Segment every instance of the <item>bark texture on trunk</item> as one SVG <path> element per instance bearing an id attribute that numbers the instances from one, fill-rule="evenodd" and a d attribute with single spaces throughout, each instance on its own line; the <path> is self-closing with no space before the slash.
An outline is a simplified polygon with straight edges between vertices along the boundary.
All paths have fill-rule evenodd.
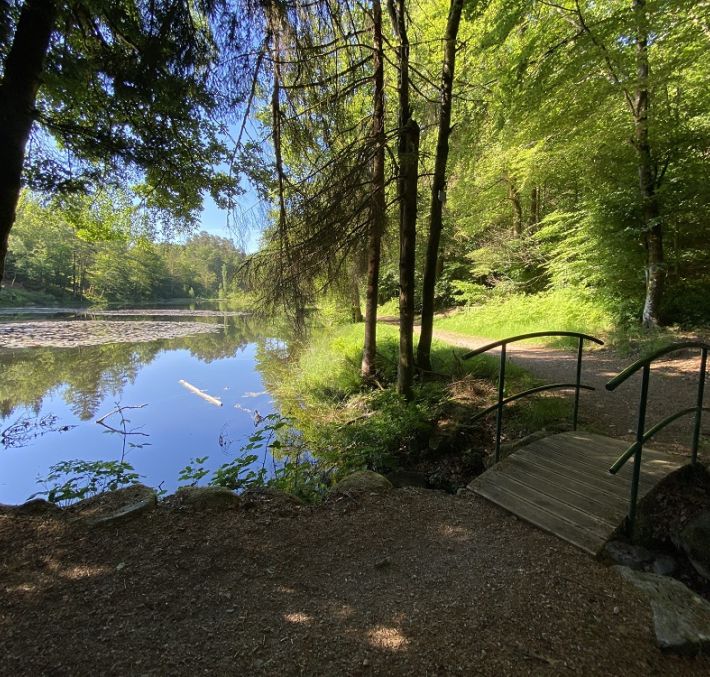
<path id="1" fill-rule="evenodd" d="M 429 216 L 429 230 L 422 293 L 421 329 L 417 353 L 417 360 L 420 367 L 431 371 L 431 347 L 433 332 L 434 301 L 440 243 L 443 226 L 443 209 L 446 187 L 446 170 L 449 152 L 449 139 L 451 127 L 452 95 L 456 53 L 456 42 L 464 1 L 460 0 L 451 0 L 444 41 L 444 57 L 442 66 L 438 134 Z"/>
<path id="2" fill-rule="evenodd" d="M 400 180 L 401 184 L 400 223 L 400 339 L 397 386 L 399 393 L 410 399 L 412 395 L 412 387 L 414 371 L 413 331 L 414 319 L 415 270 L 418 164 L 420 130 L 417 123 L 410 119 L 404 131 L 405 151 L 400 157 Z"/>
<path id="3" fill-rule="evenodd" d="M 639 187 L 641 196 L 644 239 L 646 254 L 646 288 L 642 319 L 643 325 L 648 328 L 658 326 L 660 322 L 660 307 L 664 285 L 665 269 L 662 226 L 660 222 L 660 211 L 656 191 L 656 181 L 649 137 L 649 122 L 650 96 L 648 86 L 650 72 L 648 52 L 648 30 L 646 0 L 631 0 L 637 25 L 636 48 L 637 85 L 635 95 L 635 144 L 638 161 Z"/>
<path id="4" fill-rule="evenodd" d="M 385 143 L 384 60 L 382 26 L 382 14 L 380 0 L 373 0 L 373 66 L 374 96 L 372 131 L 374 150 L 372 166 L 372 187 L 370 225 L 367 247 L 367 283 L 365 307 L 365 330 L 361 373 L 364 379 L 372 379 L 375 374 L 375 366 L 377 335 L 377 313 L 382 234 L 384 230 L 386 213 L 385 196 Z"/>
<path id="5" fill-rule="evenodd" d="M 508 197 L 511 202 L 513 209 L 512 233 L 514 238 L 520 238 L 523 233 L 523 221 L 524 219 L 522 203 L 520 193 L 513 179 L 508 177 Z"/>
<path id="6" fill-rule="evenodd" d="M 22 8 L 12 44 L 4 65 L 4 76 L 0 86 L 0 147 L 2 154 L 0 165 L 0 283 L 4 273 L 4 266 L 8 248 L 9 235 L 15 220 L 17 204 L 19 199 L 26 146 L 35 116 L 35 105 L 37 92 L 41 83 L 43 66 L 57 14 L 57 9 L 53 0 L 26 0 Z"/>
<path id="7" fill-rule="evenodd" d="M 353 323 L 359 323 L 364 320 L 361 308 L 360 287 L 358 279 L 357 270 L 354 270 L 352 276 L 350 288 L 351 294 L 351 315 Z"/>
<path id="8" fill-rule="evenodd" d="M 412 396 L 412 387 L 414 371 L 413 336 L 414 310 L 414 277 L 416 234 L 419 134 L 419 125 L 412 119 L 409 92 L 409 54 L 410 48 L 407 33 L 405 0 L 388 0 L 388 8 L 391 18 L 394 32 L 399 41 L 398 52 L 399 78 L 398 88 L 399 108 L 398 125 L 399 129 L 398 148 L 399 173 L 398 177 L 399 225 L 400 248 L 399 255 L 400 291 L 400 332 L 397 390 L 409 400 Z"/>

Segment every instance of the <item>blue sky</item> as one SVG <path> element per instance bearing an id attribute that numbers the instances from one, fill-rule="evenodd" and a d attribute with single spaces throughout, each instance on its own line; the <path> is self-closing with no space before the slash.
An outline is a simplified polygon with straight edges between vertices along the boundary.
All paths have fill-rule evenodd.
<path id="1" fill-rule="evenodd" d="M 233 239 L 239 245 L 244 247 L 247 253 L 252 253 L 257 250 L 263 222 L 263 206 L 252 187 L 247 187 L 245 193 L 238 198 L 238 210 L 243 216 L 242 223 L 235 227 L 230 225 L 230 221 L 228 213 L 217 206 L 209 195 L 205 196 L 201 218 L 201 229 L 211 234 Z"/>

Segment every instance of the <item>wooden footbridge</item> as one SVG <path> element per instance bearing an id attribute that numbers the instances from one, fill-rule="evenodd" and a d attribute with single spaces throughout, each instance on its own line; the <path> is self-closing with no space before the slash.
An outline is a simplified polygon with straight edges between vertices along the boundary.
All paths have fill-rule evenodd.
<path id="1" fill-rule="evenodd" d="M 603 344 L 598 338 L 574 332 L 537 332 L 495 342 L 466 354 L 465 359 L 498 348 L 501 352 L 497 403 L 479 413 L 474 420 L 496 411 L 495 465 L 471 482 L 468 488 L 519 517 L 595 555 L 599 553 L 611 535 L 621 527 L 633 534 L 637 502 L 663 478 L 685 464 L 682 459 L 646 447 L 646 442 L 669 424 L 683 416 L 694 414 L 690 461 L 696 463 L 701 429 L 705 380 L 709 345 L 701 342 L 687 342 L 673 344 L 635 362 L 606 384 L 607 390 L 614 390 L 641 369 L 642 373 L 636 440 L 630 447 L 626 441 L 600 435 L 577 431 L 580 391 L 594 389 L 581 382 L 583 346 L 585 341 Z M 505 372 L 508 343 L 546 336 L 567 336 L 578 338 L 576 377 L 575 382 L 544 385 L 505 397 Z M 501 460 L 500 442 L 504 407 L 511 402 L 541 391 L 574 389 L 573 431 L 542 438 L 523 446 Z M 700 349 L 696 406 L 675 412 L 650 428 L 646 428 L 646 409 L 651 362 L 678 350 Z"/>

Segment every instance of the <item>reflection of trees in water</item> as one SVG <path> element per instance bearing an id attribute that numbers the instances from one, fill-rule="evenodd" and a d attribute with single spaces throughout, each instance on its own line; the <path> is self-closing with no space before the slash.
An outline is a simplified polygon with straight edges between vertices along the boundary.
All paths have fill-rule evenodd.
<path id="1" fill-rule="evenodd" d="M 164 339 L 143 343 L 121 343 L 79 348 L 38 348 L 14 350 L 0 353 L 0 417 L 8 418 L 20 407 L 28 408 L 38 414 L 44 399 L 63 385 L 67 385 L 63 396 L 73 413 L 83 421 L 95 416 L 102 400 L 109 395 L 118 398 L 127 384 L 133 383 L 142 367 L 152 362 L 159 353 L 165 350 L 187 349 L 195 357 L 208 363 L 233 356 L 259 333 L 259 325 L 243 317 L 227 318 L 209 318 L 223 324 L 223 332 L 195 335 L 177 339 Z"/>

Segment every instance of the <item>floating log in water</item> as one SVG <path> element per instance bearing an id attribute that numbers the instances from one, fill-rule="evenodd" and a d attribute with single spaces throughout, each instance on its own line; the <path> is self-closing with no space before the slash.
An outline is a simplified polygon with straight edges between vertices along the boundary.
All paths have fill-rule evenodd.
<path id="1" fill-rule="evenodd" d="M 182 379 L 178 380 L 181 385 L 191 392 L 197 395 L 208 402 L 216 406 L 221 407 L 223 406 L 223 403 L 218 399 L 209 395 L 195 386 L 189 383 Z"/>

